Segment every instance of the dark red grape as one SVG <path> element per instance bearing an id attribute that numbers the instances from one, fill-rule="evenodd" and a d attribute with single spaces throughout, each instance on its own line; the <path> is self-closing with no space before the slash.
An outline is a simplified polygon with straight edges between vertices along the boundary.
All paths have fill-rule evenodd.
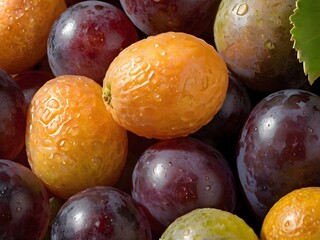
<path id="1" fill-rule="evenodd" d="M 47 52 L 50 66 L 55 76 L 64 75 L 81 75 L 91 78 L 101 84 L 107 69 L 114 58 L 118 55 L 121 50 L 138 40 L 138 36 L 136 28 L 130 20 L 122 10 L 110 4 L 100 1 L 84 1 L 71 6 L 56 20 L 51 29 L 48 39 L 48 45 Z"/>
<path id="2" fill-rule="evenodd" d="M 308 186 L 320 186 L 320 102 L 320 97 L 307 91 L 295 89 L 289 89 L 276 92 L 269 95 L 263 99 L 254 107 L 247 120 L 242 131 L 238 145 L 237 162 L 238 172 L 242 187 L 248 201 L 257 219 L 262 221 L 268 211 L 277 200 L 286 194 L 295 189 Z"/>
<path id="3" fill-rule="evenodd" d="M 237 142 L 237 140 L 244 123 L 249 115 L 252 108 L 251 102 L 247 90 L 241 82 L 231 74 L 229 74 L 229 84 L 226 97 L 224 101 L 223 105 L 218 112 L 210 122 L 195 133 L 194 136 L 200 139 L 211 139 L 216 145 L 223 153 L 234 153 L 233 150 Z"/>
<path id="4" fill-rule="evenodd" d="M 157 142 L 158 140 L 141 137 L 133 133 L 128 131 L 128 151 L 126 163 L 125 167 L 119 179 L 114 187 L 129 194 L 131 194 L 132 182 L 132 173 L 137 161 L 142 153 L 149 147 L 153 144 Z"/>
<path id="5" fill-rule="evenodd" d="M 48 196 L 45 188 L 40 180 L 35 176 L 31 170 L 20 164 L 7 160 L 0 159 L 0 239 L 13 240 L 42 240 L 48 227 L 50 217 Z"/>
<path id="6" fill-rule="evenodd" d="M 136 240 L 152 240 L 150 227 L 144 213 L 131 196 L 113 187 L 101 186 L 96 186 L 78 193 L 67 200 L 62 206 L 53 222 L 51 236 L 51 240 L 67 239 L 71 240 L 86 239 L 95 239 Z"/>
<path id="7" fill-rule="evenodd" d="M 26 119 L 27 104 L 22 91 L 12 77 L 4 71 L 0 69 L 0 107 L 1 111 L 0 118 L 0 158 L 14 160 L 18 155 L 22 149 L 25 141 Z"/>
<path id="8" fill-rule="evenodd" d="M 198 36 L 206 30 L 208 25 L 212 23 L 217 9 L 220 2 L 220 0 L 194 0 L 190 1 L 180 0 L 151 0 L 147 1 L 141 0 L 120 0 L 123 9 L 134 24 L 143 32 L 148 35 L 154 35 L 168 31 L 183 32 L 189 33 Z"/>
<path id="9" fill-rule="evenodd" d="M 14 76 L 14 78 L 17 82 L 20 88 L 22 89 L 27 105 L 29 105 L 34 95 L 43 84 L 47 81 L 55 77 L 54 76 L 51 72 L 50 72 L 38 70 L 29 70 L 31 71 L 26 71 Z"/>
<path id="10" fill-rule="evenodd" d="M 94 1 L 92 0 L 66 0 L 66 3 L 68 7 L 80 2 L 89 1 Z M 121 4 L 120 4 L 119 0 L 101 0 L 101 1 L 109 3 L 118 7 L 121 8 Z"/>
<path id="11" fill-rule="evenodd" d="M 203 207 L 214 207 L 229 211 L 233 211 L 235 204 L 235 199 L 236 193 L 234 179 L 233 175 L 223 155 L 211 146 L 198 140 L 186 137 L 169 140 L 161 141 L 148 148 L 140 157 L 134 169 L 132 176 L 133 187 L 132 192 L 133 197 L 144 209 L 149 219 L 152 229 L 160 235 L 164 229 L 178 217 L 196 208 Z"/>

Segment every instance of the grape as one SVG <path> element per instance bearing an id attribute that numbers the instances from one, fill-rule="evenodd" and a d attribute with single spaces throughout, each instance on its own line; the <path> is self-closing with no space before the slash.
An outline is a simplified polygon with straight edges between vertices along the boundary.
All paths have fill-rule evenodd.
<path id="1" fill-rule="evenodd" d="M 131 194 L 132 180 L 132 173 L 137 161 L 142 153 L 149 147 L 153 144 L 157 142 L 158 140 L 141 137 L 133 133 L 128 131 L 128 151 L 125 168 L 124 169 L 119 179 L 114 187 L 129 194 Z"/>
<path id="2" fill-rule="evenodd" d="M 35 176 L 31 170 L 20 164 L 7 160 L 0 159 L 0 239 L 13 240 L 42 240 L 48 227 L 50 215 L 49 212 L 49 202 L 47 193 L 41 181 Z"/>
<path id="3" fill-rule="evenodd" d="M 119 0 L 101 0 L 101 1 L 109 3 L 118 7 L 121 8 L 121 4 L 120 4 Z M 66 0 L 67 7 L 68 6 L 70 6 L 80 2 L 87 1 L 91 1 L 89 0 Z"/>
<path id="4" fill-rule="evenodd" d="M 292 25 L 289 20 L 289 16 L 292 14 L 295 7 L 296 0 L 278 1 L 280 0 L 257 0 L 253 1 L 233 0 L 222 0 L 214 21 L 214 39 L 216 47 L 218 51 L 228 66 L 229 70 L 239 77 L 240 80 L 248 87 L 255 90 L 266 92 L 270 92 L 288 88 L 299 88 L 305 83 L 307 79 L 303 71 L 303 64 L 298 61 L 297 56 L 297 52 L 294 50 L 290 32 Z"/>
<path id="5" fill-rule="evenodd" d="M 211 146 L 200 141 L 189 137 L 161 141 L 148 148 L 140 157 L 134 169 L 132 176 L 132 180 L 133 184 L 132 193 L 133 198 L 142 206 L 147 214 L 152 228 L 156 233 L 161 234 L 166 227 L 178 217 L 196 208 L 203 207 L 214 207 L 229 211 L 233 211 L 235 204 L 235 188 L 234 179 L 230 169 L 226 161 L 221 153 Z"/>
<path id="6" fill-rule="evenodd" d="M 79 75 L 88 77 L 102 84 L 103 79 L 107 69 L 114 58 L 118 55 L 121 50 L 138 40 L 138 36 L 137 31 L 133 24 L 122 10 L 110 4 L 100 1 L 84 1 L 71 6 L 56 20 L 51 29 L 48 39 L 48 46 L 47 50 L 50 67 L 55 76 L 64 75 Z"/>
<path id="7" fill-rule="evenodd" d="M 165 32 L 171 31 L 180 32 L 184 32 L 199 36 L 206 30 L 207 26 L 211 23 L 220 2 L 220 0 L 191 0 L 193 1 L 175 0 L 164 1 L 156 0 L 152 1 L 134 0 L 120 0 L 123 9 L 134 24 L 143 32 L 148 35 L 154 35 Z"/>
<path id="8" fill-rule="evenodd" d="M 245 121 L 249 115 L 252 108 L 251 102 L 247 90 L 244 86 L 233 74 L 229 74 L 229 84 L 226 97 L 222 107 L 210 122 L 199 130 L 193 135 L 201 140 L 206 139 L 205 142 L 209 139 L 225 154 L 234 154 L 234 151 L 229 151 L 234 149 L 235 146 L 242 127 Z"/>
<path id="9" fill-rule="evenodd" d="M 0 118 L 0 158 L 14 160 L 18 155 L 22 149 L 24 145 L 26 118 L 27 105 L 22 91 L 12 77 L 4 71 L 0 69 L 0 107 L 1 111 Z"/>
<path id="10" fill-rule="evenodd" d="M 304 90 L 294 89 L 288 89 L 276 92 L 269 95 L 263 99 L 254 107 L 245 124 L 239 140 L 237 152 L 237 164 L 240 181 L 244 192 L 256 219 L 262 221 L 268 211 L 277 200 L 286 194 L 295 189 L 308 186 L 320 186 L 320 179 L 319 175 L 320 167 L 320 98 L 316 95 Z"/>
<path id="11" fill-rule="evenodd" d="M 50 72 L 39 70 L 29 70 L 31 71 L 26 71 L 16 75 L 14 78 L 17 82 L 20 88 L 22 89 L 27 105 L 30 105 L 30 103 L 34 95 L 41 86 L 47 81 L 55 77 L 54 76 L 51 72 Z"/>
<path id="12" fill-rule="evenodd" d="M 104 186 L 97 186 L 86 189 L 74 195 L 64 203 L 53 222 L 51 236 L 51 240 L 66 239 L 94 239 L 135 240 L 151 240 L 151 231 L 146 217 L 141 209 L 129 195 L 115 188 Z"/>

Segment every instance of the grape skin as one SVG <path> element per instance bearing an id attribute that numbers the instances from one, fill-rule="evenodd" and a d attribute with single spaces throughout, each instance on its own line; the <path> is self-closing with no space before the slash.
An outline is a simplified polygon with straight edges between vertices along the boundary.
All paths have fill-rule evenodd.
<path id="1" fill-rule="evenodd" d="M 147 219 L 143 212 L 129 195 L 113 187 L 101 186 L 95 186 L 87 189 L 73 196 L 66 201 L 59 211 L 52 225 L 51 240 L 66 239 L 89 239 L 140 240 L 152 240 L 151 231 Z"/>
<path id="2" fill-rule="evenodd" d="M 50 212 L 47 192 L 41 181 L 35 176 L 29 168 L 27 168 L 20 164 L 7 160 L 0 159 L 0 239 L 13 240 L 39 240 L 43 239 L 49 224 Z"/>
<path id="3" fill-rule="evenodd" d="M 232 212 L 235 206 L 236 199 L 234 179 L 230 168 L 222 154 L 212 147 L 198 140 L 190 138 L 178 138 L 170 140 L 158 142 L 147 149 L 140 157 L 134 169 L 132 176 L 133 187 L 132 192 L 133 197 L 145 210 L 149 219 L 152 229 L 159 234 L 178 217 L 196 208 L 203 207 L 215 207 Z"/>
<path id="4" fill-rule="evenodd" d="M 319 175 L 320 169 L 320 126 L 319 122 L 320 116 L 320 98 L 312 93 L 303 90 L 295 89 L 288 89 L 272 93 L 263 99 L 255 106 L 247 120 L 243 129 L 238 143 L 237 156 L 237 164 L 238 172 L 241 184 L 247 199 L 257 219 L 262 221 L 268 211 L 277 200 L 286 194 L 295 189 L 308 186 L 320 186 L 320 179 Z"/>
<path id="5" fill-rule="evenodd" d="M 14 160 L 22 149 L 24 145 L 25 139 L 25 132 L 27 105 L 22 91 L 13 78 L 4 71 L 0 69 L 0 107 L 1 111 L 0 118 L 0 158 L 11 160 Z"/>
<path id="6" fill-rule="evenodd" d="M 138 34 L 133 24 L 122 10 L 110 4 L 100 1 L 86 1 L 75 4 L 70 7 L 56 20 L 51 29 L 48 39 L 48 46 L 47 51 L 49 64 L 55 76 L 66 75 L 79 75 L 88 77 L 101 84 L 107 69 L 114 58 L 118 55 L 121 50 L 138 40 Z"/>
<path id="7" fill-rule="evenodd" d="M 212 23 L 219 4 L 221 0 L 194 0 L 190 1 L 180 0 L 153 1 L 131 0 L 120 0 L 123 9 L 134 24 L 143 32 L 148 35 L 148 36 L 170 31 L 190 33 L 197 36 L 201 35 L 206 29 L 209 24 Z"/>

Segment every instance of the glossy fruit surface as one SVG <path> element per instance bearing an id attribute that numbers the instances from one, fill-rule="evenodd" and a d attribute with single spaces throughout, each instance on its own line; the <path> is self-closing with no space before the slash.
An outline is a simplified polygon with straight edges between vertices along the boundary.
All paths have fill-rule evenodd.
<path id="1" fill-rule="evenodd" d="M 0 50 L 0 67 L 10 73 L 18 73 L 34 66 L 45 56 L 47 43 L 46 41 L 51 27 L 53 23 L 66 8 L 66 4 L 64 0 L 56 0 L 52 1 L 40 0 L 27 1 L 23 0 L 0 0 Z"/>
<path id="2" fill-rule="evenodd" d="M 229 73 L 229 83 L 226 97 L 222 106 L 215 116 L 210 122 L 200 129 L 193 135 L 196 137 L 201 139 L 207 139 L 213 141 L 218 145 L 219 149 L 223 149 L 230 152 L 230 146 L 234 146 L 237 142 L 238 137 L 240 133 L 244 123 L 249 115 L 251 111 L 252 107 L 251 101 L 247 90 L 240 80 L 233 75 L 234 74 Z"/>
<path id="3" fill-rule="evenodd" d="M 0 107 L 1 111 L 0 118 L 0 158 L 5 159 L 14 160 L 22 149 L 24 145 L 25 139 L 25 131 L 27 107 L 26 101 L 24 97 L 23 93 L 21 89 L 12 77 L 4 71 L 0 69 Z"/>
<path id="4" fill-rule="evenodd" d="M 298 62 L 291 38 L 290 31 L 292 25 L 290 24 L 289 17 L 293 12 L 296 1 L 292 0 L 283 1 L 281 0 L 258 0 L 254 1 L 230 0 L 222 0 L 215 19 L 214 28 L 214 36 L 217 49 L 227 64 L 230 71 L 240 77 L 245 85 L 253 89 L 260 91 L 274 91 L 287 88 L 297 88 L 302 86 L 306 81 L 306 77 L 304 76 L 302 64 Z"/>
<path id="5" fill-rule="evenodd" d="M 22 90 L 28 106 L 29 106 L 34 95 L 45 82 L 54 78 L 54 76 L 51 72 L 47 71 L 37 70 L 29 70 L 20 73 L 14 76 L 14 78 L 17 82 L 19 86 Z"/>
<path id="6" fill-rule="evenodd" d="M 202 239 L 200 240 L 209 239 L 215 239 L 238 240 L 258 240 L 258 238 L 252 229 L 240 218 L 233 214 L 229 212 L 212 208 L 201 208 L 192 211 L 176 219 L 166 230 L 161 237 L 160 240 L 192 239 Z"/>
<path id="7" fill-rule="evenodd" d="M 237 158 L 237 165 L 239 177 L 245 194 L 258 220 L 262 221 L 268 211 L 277 200 L 294 189 L 310 186 L 320 186 L 320 179 L 319 175 L 320 167 L 320 124 L 318 120 L 320 117 L 320 97 L 304 90 L 292 89 L 288 89 L 272 93 L 259 102 L 252 110 L 244 126 L 238 143 Z"/>
<path id="8" fill-rule="evenodd" d="M 153 145 L 143 152 L 138 161 L 132 174 L 132 196 L 140 205 L 144 207 L 154 231 L 162 233 L 175 219 L 192 210 L 202 207 L 213 207 L 232 212 L 235 206 L 236 200 L 236 192 L 234 178 L 232 173 L 223 155 L 216 149 L 198 140 L 190 138 L 177 138 L 175 139 L 161 141 Z"/>
<path id="9" fill-rule="evenodd" d="M 27 240 L 42 240 L 48 227 L 50 215 L 49 214 L 49 202 L 47 193 L 41 181 L 33 174 L 31 170 L 17 163 L 7 160 L 0 159 L 0 238 L 8 240 L 24 239 Z"/>
<path id="10" fill-rule="evenodd" d="M 96 81 L 101 84 L 107 69 L 111 62 L 119 53 L 123 49 L 138 40 L 137 32 L 133 24 L 122 10 L 108 3 L 100 1 L 84 1 L 71 6 L 57 19 L 52 27 L 48 40 L 48 47 L 47 51 L 50 66 L 55 76 L 66 75 L 79 75 L 88 77 Z"/>
<path id="11" fill-rule="evenodd" d="M 320 187 L 307 187 L 292 191 L 284 196 L 279 200 L 275 204 L 270 210 L 266 216 L 263 223 L 261 233 L 261 240 L 266 240 L 277 239 L 281 240 L 288 239 L 296 240 L 309 239 L 320 239 L 320 231 L 319 227 L 320 217 Z"/>
<path id="12" fill-rule="evenodd" d="M 97 186 L 85 190 L 73 196 L 67 200 L 58 213 L 53 223 L 51 235 L 51 240 L 68 239 L 94 239 L 137 240 L 151 240 L 151 231 L 144 213 L 129 195 L 111 187 L 101 186 Z"/>
<path id="13" fill-rule="evenodd" d="M 228 72 L 225 64 L 213 47 L 204 41 L 189 34 L 168 32 L 140 40 L 125 49 L 114 59 L 107 71 L 103 84 L 103 96 L 107 108 L 112 114 L 114 119 L 123 127 L 140 136 L 150 138 L 167 139 L 187 135 L 197 130 L 212 119 L 222 105 L 226 95 L 228 84 Z"/>
<path id="14" fill-rule="evenodd" d="M 207 26 L 211 23 L 215 12 L 221 0 L 193 0 L 189 1 L 179 0 L 154 1 L 132 0 L 119 0 L 124 10 L 131 20 L 141 31 L 150 36 L 169 31 L 184 32 L 198 36 L 205 31 Z"/>
<path id="15" fill-rule="evenodd" d="M 103 185 L 113 185 L 118 179 L 124 167 L 127 153 L 127 132 L 113 120 L 111 114 L 106 111 L 102 98 L 102 87 L 91 79 L 84 77 L 67 75 L 58 77 L 47 82 L 36 93 L 29 107 L 27 119 L 26 147 L 29 163 L 33 171 L 45 184 L 50 191 L 59 197 L 66 198 L 90 186 Z"/>

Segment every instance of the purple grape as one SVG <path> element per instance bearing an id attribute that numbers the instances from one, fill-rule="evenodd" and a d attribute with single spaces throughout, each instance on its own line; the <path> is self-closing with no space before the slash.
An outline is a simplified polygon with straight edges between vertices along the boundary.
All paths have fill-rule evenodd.
<path id="1" fill-rule="evenodd" d="M 23 92 L 12 77 L 4 71 L 0 69 L 0 107 L 1 111 L 0 118 L 0 158 L 5 159 L 14 160 L 18 155 L 24 146 L 25 138 L 26 115 L 27 107 Z"/>
<path id="2" fill-rule="evenodd" d="M 139 39 L 136 28 L 130 20 L 122 10 L 110 4 L 100 1 L 84 1 L 71 6 L 57 19 L 53 25 L 48 38 L 48 47 L 47 49 L 49 64 L 55 76 L 70 74 L 68 75 L 81 75 L 91 78 L 101 84 L 105 75 L 107 68 L 120 51 Z"/>
<path id="3" fill-rule="evenodd" d="M 233 211 L 235 204 L 235 200 L 236 192 L 234 178 L 228 164 L 221 153 L 209 145 L 195 139 L 186 137 L 169 140 L 161 141 L 148 148 L 140 157 L 134 169 L 132 176 L 133 187 L 132 192 L 133 197 L 144 209 L 149 219 L 151 227 L 156 233 L 160 234 L 178 217 L 196 208 L 203 207 L 214 207 L 229 211 Z"/>
<path id="4" fill-rule="evenodd" d="M 66 0 L 66 3 L 68 7 L 80 2 L 89 1 L 94 1 L 92 0 Z M 118 7 L 121 8 L 121 4 L 120 4 L 119 0 L 101 0 L 101 1 L 109 3 Z"/>
<path id="5" fill-rule="evenodd" d="M 18 74 L 14 76 L 14 78 L 17 82 L 17 83 L 22 90 L 25 98 L 26 100 L 27 105 L 30 105 L 30 103 L 32 99 L 35 94 L 44 83 L 49 80 L 54 78 L 54 76 L 51 72 L 40 70 L 29 70 Z"/>
<path id="6" fill-rule="evenodd" d="M 147 219 L 144 213 L 131 196 L 113 187 L 101 186 L 95 186 L 78 193 L 67 200 L 62 206 L 53 222 L 51 236 L 52 240 L 72 239 L 76 240 L 81 239 L 99 239 L 130 240 L 152 240 L 150 227 Z"/>
<path id="7" fill-rule="evenodd" d="M 134 24 L 143 32 L 148 35 L 154 35 L 169 31 L 184 32 L 199 36 L 201 34 L 206 30 L 208 25 L 212 23 L 219 4 L 221 0 L 194 0 L 190 1 L 180 0 L 151 0 L 147 1 L 141 0 L 120 0 L 123 9 Z"/>
<path id="8" fill-rule="evenodd" d="M 234 154 L 233 150 L 238 138 L 244 123 L 249 115 L 252 108 L 252 105 L 247 90 L 244 86 L 239 79 L 235 78 L 232 74 L 229 74 L 229 84 L 226 97 L 224 102 L 221 108 L 211 121 L 206 125 L 199 130 L 193 135 L 201 140 L 214 142 L 217 147 L 221 151 L 226 154 L 230 153 Z"/>
<path id="9" fill-rule="evenodd" d="M 20 164 L 7 160 L 0 159 L 0 239 L 13 240 L 42 240 L 48 227 L 50 215 L 48 195 L 46 190 L 41 181 L 35 176 L 31 170 Z"/>
<path id="10" fill-rule="evenodd" d="M 240 181 L 244 192 L 256 219 L 262 221 L 270 208 L 277 200 L 286 194 L 295 189 L 308 186 L 320 186 L 320 102 L 320 98 L 316 95 L 304 90 L 294 89 L 289 89 L 276 92 L 269 95 L 263 99 L 254 107 L 245 124 L 239 140 L 237 154 L 237 164 Z"/>

